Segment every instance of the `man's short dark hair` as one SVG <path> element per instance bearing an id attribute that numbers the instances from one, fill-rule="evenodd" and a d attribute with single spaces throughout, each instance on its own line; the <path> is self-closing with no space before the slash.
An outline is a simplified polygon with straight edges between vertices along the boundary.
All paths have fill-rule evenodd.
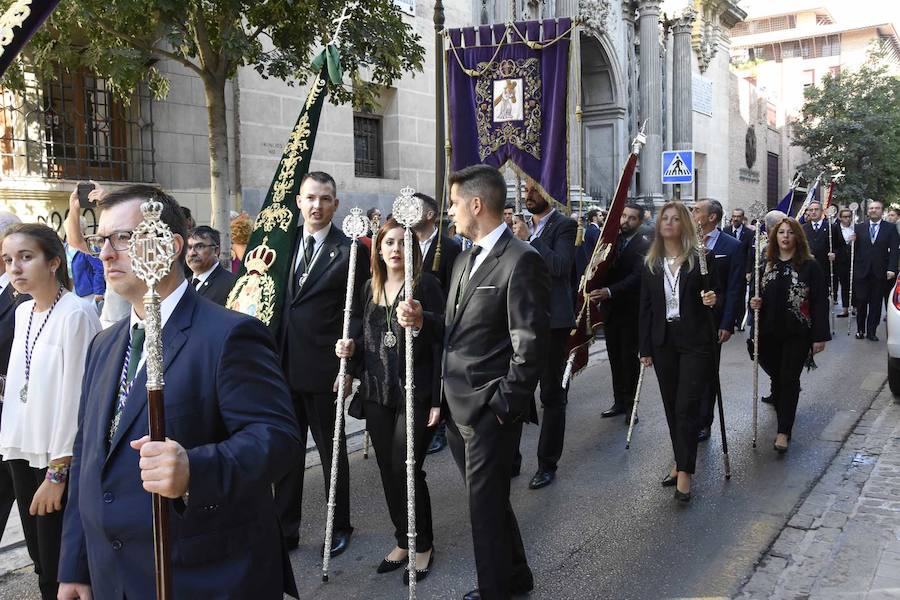
<path id="1" fill-rule="evenodd" d="M 636 203 L 629 202 L 625 204 L 624 209 L 631 209 L 637 211 L 640 219 L 643 221 L 645 214 L 645 207 Z"/>
<path id="2" fill-rule="evenodd" d="M 337 197 L 337 189 L 335 179 L 329 174 L 322 171 L 311 171 L 302 176 L 301 183 L 301 188 L 306 179 L 312 179 L 322 184 L 330 184 L 332 188 L 335 197 Z"/>
<path id="3" fill-rule="evenodd" d="M 743 208 L 734 208 L 732 211 L 732 213 L 736 212 L 740 212 L 740 216 L 743 218 L 745 216 L 745 212 Z"/>
<path id="4" fill-rule="evenodd" d="M 366 215 L 368 220 L 371 221 L 373 216 L 376 212 L 381 212 L 379 208 L 377 207 L 371 207 L 366 211 Z"/>
<path id="5" fill-rule="evenodd" d="M 436 200 L 432 197 L 426 194 L 417 192 L 413 196 L 421 200 L 425 204 L 426 208 L 434 211 L 436 216 L 440 214 L 440 209 Z"/>
<path id="6" fill-rule="evenodd" d="M 597 209 L 590 209 L 586 214 L 585 218 L 588 223 L 592 222 L 594 218 L 596 218 L 599 214 L 599 210 Z"/>
<path id="7" fill-rule="evenodd" d="M 844 213 L 848 213 L 852 218 L 853 212 L 851 209 L 847 208 L 841 208 L 838 214 L 839 218 L 840 217 L 844 215 Z"/>
<path id="8" fill-rule="evenodd" d="M 213 228 L 205 225 L 203 226 L 199 226 L 193 229 L 190 233 L 190 237 L 195 238 L 203 238 L 211 241 L 214 246 L 220 247 L 220 232 Z"/>
<path id="9" fill-rule="evenodd" d="M 867 206 L 874 202 L 878 203 L 879 204 L 883 207 L 882 208 L 884 207 L 884 203 L 882 200 L 876 199 L 871 199 L 871 198 L 867 200 Z"/>
<path id="10" fill-rule="evenodd" d="M 145 201 L 151 199 L 158 201 L 164 206 L 161 215 L 161 221 L 167 225 L 173 233 L 181 236 L 185 243 L 177 260 L 179 265 L 184 265 L 184 257 L 186 253 L 186 243 L 188 236 L 188 227 L 182 208 L 174 198 L 160 189 L 150 185 L 142 184 L 134 184 L 113 191 L 103 196 L 98 202 L 98 206 L 102 209 L 108 208 L 131 201 Z"/>
<path id="11" fill-rule="evenodd" d="M 716 216 L 716 222 L 717 224 L 722 222 L 724 215 L 724 210 L 722 204 L 717 200 L 708 198 L 704 198 L 699 200 L 699 202 L 707 202 L 709 206 L 708 212 Z"/>
<path id="12" fill-rule="evenodd" d="M 512 202 L 507 202 L 504 206 L 504 211 L 507 210 L 511 210 L 515 211 L 515 204 Z"/>
<path id="13" fill-rule="evenodd" d="M 451 174 L 449 178 L 449 186 L 457 185 L 459 194 L 468 199 L 479 197 L 484 202 L 488 212 L 496 216 L 502 216 L 506 201 L 506 182 L 499 170 L 487 165 L 473 165 Z"/>

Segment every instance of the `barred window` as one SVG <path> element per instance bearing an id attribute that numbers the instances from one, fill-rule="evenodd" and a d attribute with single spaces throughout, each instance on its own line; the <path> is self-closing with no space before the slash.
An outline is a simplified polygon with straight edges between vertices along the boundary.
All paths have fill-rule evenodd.
<path id="1" fill-rule="evenodd" d="M 4 176 L 148 182 L 154 181 L 153 141 L 151 95 L 144 84 L 126 106 L 114 98 L 106 80 L 85 72 L 65 73 L 60 70 L 52 80 L 40 81 L 30 73 L 26 79 L 26 87 L 22 92 L 0 89 L 5 104 L 0 109 L 0 173 Z"/>
<path id="2" fill-rule="evenodd" d="M 355 176 L 360 177 L 383 177 L 383 146 L 381 117 L 373 115 L 354 115 L 354 154 Z"/>

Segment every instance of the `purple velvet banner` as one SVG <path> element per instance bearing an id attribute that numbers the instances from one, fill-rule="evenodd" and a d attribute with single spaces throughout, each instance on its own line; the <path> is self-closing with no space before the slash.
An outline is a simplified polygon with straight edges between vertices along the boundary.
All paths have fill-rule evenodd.
<path id="1" fill-rule="evenodd" d="M 535 181 L 546 197 L 565 206 L 568 198 L 567 111 L 568 74 L 571 34 L 571 19 L 519 22 L 508 33 L 506 25 L 499 25 L 449 30 L 451 46 L 447 52 L 451 153 L 451 169 L 456 170 L 476 164 L 488 164 L 499 168 L 508 162 L 518 171 Z M 520 33 L 529 42 L 539 42 L 544 48 L 532 48 L 522 40 Z"/>

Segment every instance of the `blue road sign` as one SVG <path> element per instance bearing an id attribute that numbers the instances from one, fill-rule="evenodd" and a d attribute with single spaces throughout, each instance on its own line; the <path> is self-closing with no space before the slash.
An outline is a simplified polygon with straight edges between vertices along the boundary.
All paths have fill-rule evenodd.
<path id="1" fill-rule="evenodd" d="M 678 184 L 693 183 L 694 171 L 694 152 L 691 150 L 683 150 L 679 151 L 664 151 L 662 154 L 662 184 Z"/>

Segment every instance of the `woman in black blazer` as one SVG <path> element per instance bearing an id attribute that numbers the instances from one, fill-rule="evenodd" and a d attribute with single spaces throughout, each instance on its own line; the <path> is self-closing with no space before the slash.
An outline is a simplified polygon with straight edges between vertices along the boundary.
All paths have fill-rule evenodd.
<path id="1" fill-rule="evenodd" d="M 769 237 L 765 264 L 760 267 L 760 292 L 751 294 L 751 309 L 760 308 L 759 351 L 760 364 L 772 379 L 772 401 L 777 413 L 778 431 L 774 444 L 775 450 L 782 454 L 787 451 L 797 407 L 800 388 L 800 374 L 813 354 L 823 351 L 827 341 L 831 339 L 830 330 L 828 288 L 822 269 L 811 254 L 802 227 L 793 218 L 785 218 L 774 228 L 775 234 Z"/>
<path id="2" fill-rule="evenodd" d="M 396 546 L 381 562 L 377 569 L 378 574 L 393 571 L 405 566 L 408 560 L 407 525 L 405 369 L 405 334 L 402 327 L 408 323 L 409 304 L 404 299 L 404 230 L 393 218 L 389 218 L 372 241 L 372 277 L 362 289 L 363 335 L 357 340 L 339 340 L 336 346 L 337 357 L 353 358 L 356 375 L 363 382 L 350 407 L 351 416 L 365 418 L 378 463 L 387 504 L 395 530 Z M 414 283 L 413 301 L 422 305 L 422 327 L 415 332 L 413 350 L 414 374 L 414 428 L 417 582 L 428 575 L 433 561 L 433 537 L 430 499 L 423 466 L 425 456 L 440 418 L 442 333 L 445 298 L 439 279 L 428 273 L 422 273 L 422 258 L 419 243 L 413 242 Z M 408 571 L 404 571 L 404 580 L 408 582 Z"/>
<path id="3" fill-rule="evenodd" d="M 680 202 L 670 202 L 664 205 L 657 220 L 655 237 L 647 256 L 642 275 L 639 328 L 641 362 L 646 367 L 654 366 L 659 383 L 675 457 L 675 465 L 662 482 L 663 486 L 675 486 L 674 498 L 683 502 L 689 501 L 691 480 L 695 469 L 702 395 L 709 378 L 715 375 L 715 346 L 717 334 L 711 311 L 716 302 L 716 292 L 712 289 L 704 290 L 698 258 L 699 247 L 693 221 L 689 212 Z"/>

